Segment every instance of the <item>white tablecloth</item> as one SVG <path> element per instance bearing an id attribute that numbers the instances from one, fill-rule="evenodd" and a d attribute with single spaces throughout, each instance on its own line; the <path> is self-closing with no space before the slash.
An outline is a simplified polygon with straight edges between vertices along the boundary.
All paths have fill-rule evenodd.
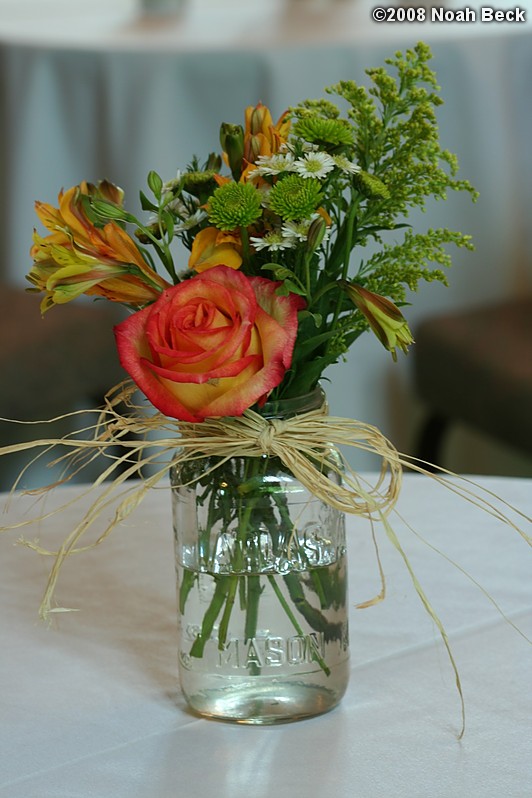
<path id="1" fill-rule="evenodd" d="M 15 532 L 0 539 L 1 632 L 0 685 L 0 797 L 5 798 L 203 798 L 211 796 L 291 798 L 295 796 L 353 798 L 527 798 L 532 784 L 530 710 L 531 657 L 529 644 L 499 615 L 493 605 L 462 573 L 424 545 L 397 519 L 392 520 L 420 579 L 446 627 L 461 676 L 466 701 L 467 729 L 463 741 L 457 742 L 460 714 L 451 669 L 435 628 L 419 603 L 401 560 L 380 529 L 378 535 L 388 589 L 386 601 L 370 609 L 356 610 L 354 605 L 378 592 L 379 582 L 368 526 L 360 521 L 349 521 L 351 658 L 351 684 L 340 706 L 325 716 L 276 727 L 243 727 L 195 718 L 186 710 L 177 685 L 176 663 L 174 575 L 168 492 L 155 490 L 101 548 L 69 559 L 60 581 L 58 600 L 81 611 L 56 617 L 51 630 L 37 622 L 36 611 L 50 561 L 14 545 Z M 440 548 L 486 588 L 511 621 L 530 634 L 531 587 L 529 550 L 518 534 L 425 478 L 409 475 L 397 506 L 408 522 L 432 544 Z M 529 480 L 484 478 L 481 483 L 529 514 L 532 509 L 532 484 Z M 62 515 L 21 532 L 46 544 L 61 539 L 79 515 L 74 506 Z M 34 499 L 15 499 L 8 519 L 29 517 Z M 45 500 L 48 510 L 82 489 L 61 489 Z"/>

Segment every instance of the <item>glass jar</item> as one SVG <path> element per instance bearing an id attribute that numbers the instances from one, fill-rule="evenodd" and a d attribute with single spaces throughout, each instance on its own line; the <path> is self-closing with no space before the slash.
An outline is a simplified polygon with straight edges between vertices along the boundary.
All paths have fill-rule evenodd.
<path id="1" fill-rule="evenodd" d="M 216 457 L 198 458 L 173 468 L 171 474 L 178 599 L 180 684 L 190 708 L 204 716 L 253 724 L 269 724 L 299 719 L 325 712 L 338 704 L 346 689 L 349 673 L 345 515 L 313 496 L 275 456 L 235 457 L 223 463 Z M 265 404 L 260 413 L 266 418 L 284 419 L 320 407 L 326 399 L 320 387 L 307 396 Z M 339 483 L 340 477 L 329 466 L 339 455 L 330 445 L 323 468 Z"/>

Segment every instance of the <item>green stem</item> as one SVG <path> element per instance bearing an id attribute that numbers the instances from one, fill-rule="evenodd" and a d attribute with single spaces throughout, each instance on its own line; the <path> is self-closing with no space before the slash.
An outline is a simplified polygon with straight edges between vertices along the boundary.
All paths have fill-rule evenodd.
<path id="1" fill-rule="evenodd" d="M 248 267 L 250 263 L 250 252 L 249 237 L 248 232 L 246 227 L 240 227 L 240 235 L 242 244 L 243 264 L 244 266 Z"/>
<path id="2" fill-rule="evenodd" d="M 257 575 L 249 575 L 247 578 L 247 602 L 245 623 L 244 634 L 245 642 L 251 640 L 255 637 L 257 629 L 259 602 L 261 593 L 260 582 L 260 577 Z M 260 675 L 260 666 L 254 663 L 249 666 L 251 675 Z"/>
<path id="3" fill-rule="evenodd" d="M 311 303 L 309 305 L 309 309 L 317 304 L 320 299 L 329 291 L 334 289 L 338 289 L 338 285 L 336 281 L 329 283 L 324 286 L 316 292 L 312 299 Z"/>
<path id="4" fill-rule="evenodd" d="M 348 275 L 350 258 L 353 242 L 354 230 L 359 201 L 352 189 L 351 194 L 351 201 L 348 215 L 346 221 L 346 236 L 343 265 L 341 279 L 346 280 Z M 343 293 L 340 291 L 331 325 L 332 330 L 336 329 L 340 313 L 343 300 Z M 330 342 L 327 347 L 327 351 L 330 347 Z"/>
<path id="5" fill-rule="evenodd" d="M 254 637 L 257 629 L 259 600 L 261 595 L 260 578 L 258 575 L 249 575 L 247 578 L 247 605 L 245 625 L 245 640 L 246 642 Z"/>
<path id="6" fill-rule="evenodd" d="M 341 627 L 337 624 L 330 624 L 323 615 L 309 603 L 302 590 L 298 574 L 294 572 L 283 576 L 292 599 L 297 609 L 311 627 L 317 631 L 323 631 L 327 640 L 337 639 L 341 634 Z M 298 552 L 306 562 L 307 569 L 310 574 L 314 589 L 320 601 L 321 609 L 326 609 L 331 605 L 326 596 L 327 591 L 321 578 L 328 572 L 322 568 L 312 568 L 309 563 L 305 552 L 298 545 Z M 275 500 L 279 510 L 281 518 L 285 525 L 284 539 L 288 540 L 292 537 L 293 527 L 285 497 L 281 495 L 275 495 Z"/>
<path id="7" fill-rule="evenodd" d="M 327 641 L 341 638 L 342 630 L 341 624 L 329 623 L 320 611 L 311 605 L 305 597 L 298 573 L 292 572 L 283 577 L 288 589 L 291 598 L 296 608 L 305 619 L 311 628 L 319 632 L 323 632 Z"/>
<path id="8" fill-rule="evenodd" d="M 184 567 L 182 580 L 179 592 L 179 609 L 181 614 L 183 614 L 188 596 L 198 575 L 197 571 L 192 571 L 185 568 Z"/>
<path id="9" fill-rule="evenodd" d="M 228 577 L 223 577 L 227 585 L 225 604 L 223 613 L 218 632 L 218 649 L 223 650 L 225 646 L 230 619 L 235 601 L 236 594 L 240 578 L 240 574 L 235 574 Z"/>
<path id="10" fill-rule="evenodd" d="M 234 559 L 232 565 L 234 573 L 229 576 L 221 577 L 227 585 L 224 610 L 218 631 L 218 648 L 222 651 L 226 642 L 231 617 L 235 602 L 236 595 L 238 589 L 241 608 L 245 609 L 246 614 L 245 627 L 245 639 L 252 639 L 256 633 L 260 592 L 259 576 L 247 576 L 247 592 L 245 588 L 245 577 L 241 573 L 243 565 L 243 559 L 242 552 L 249 534 L 251 516 L 256 500 L 244 492 L 239 498 L 238 527 Z M 265 467 L 260 459 L 254 458 L 248 460 L 245 465 L 244 484 L 260 473 L 261 467 Z M 243 509 L 243 502 L 247 503 Z"/>
<path id="11" fill-rule="evenodd" d="M 268 575 L 268 579 L 273 590 L 287 616 L 294 627 L 298 635 L 304 636 L 304 632 L 287 602 L 278 584 L 277 583 L 274 575 Z M 314 656 L 320 667 L 328 677 L 330 674 L 330 669 L 316 650 Z"/>
<path id="12" fill-rule="evenodd" d="M 227 582 L 226 578 L 215 577 L 216 583 L 214 594 L 204 616 L 200 633 L 195 639 L 190 651 L 190 656 L 200 658 L 203 656 L 205 644 L 210 638 L 216 620 L 221 610 L 224 603 L 228 588 Z"/>
<path id="13" fill-rule="evenodd" d="M 311 285 L 310 264 L 312 253 L 305 254 L 304 261 L 305 282 L 306 294 L 307 299 L 310 303 L 311 299 Z"/>
<path id="14" fill-rule="evenodd" d="M 321 574 L 316 567 L 310 570 L 310 575 L 314 590 L 319 600 L 321 609 L 327 609 L 329 605 L 328 601 L 325 594 L 325 590 L 321 578 Z"/>
<path id="15" fill-rule="evenodd" d="M 150 241 L 154 247 L 164 266 L 172 278 L 174 282 L 177 282 L 177 274 L 175 269 L 170 251 L 165 241 L 162 245 L 158 238 L 152 234 L 148 227 L 144 226 L 136 217 L 132 217 L 131 220 L 136 226 Z"/>

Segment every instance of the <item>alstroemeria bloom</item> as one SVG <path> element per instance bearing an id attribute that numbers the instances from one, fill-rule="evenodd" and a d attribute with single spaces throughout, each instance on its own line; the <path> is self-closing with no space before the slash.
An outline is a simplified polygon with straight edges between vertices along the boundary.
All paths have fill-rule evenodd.
<path id="1" fill-rule="evenodd" d="M 111 184 L 101 184 L 97 187 L 83 183 L 59 194 L 59 205 L 57 209 L 46 203 L 36 202 L 36 211 L 41 221 L 51 234 L 43 238 L 35 231 L 31 253 L 34 263 L 28 277 L 36 290 L 46 292 L 40 308 L 44 312 L 55 304 L 62 304 L 82 294 L 99 295 L 111 300 L 139 307 L 155 300 L 169 283 L 162 278 L 147 264 L 133 239 L 115 221 L 110 221 L 100 228 L 95 226 L 87 216 L 83 203 L 85 197 L 89 196 L 110 201 L 117 205 L 121 203 L 122 193 Z"/>
<path id="2" fill-rule="evenodd" d="M 368 290 L 359 285 L 345 281 L 341 281 L 342 286 L 352 301 L 365 317 L 374 333 L 386 349 L 390 351 L 394 360 L 397 360 L 396 347 L 399 347 L 406 355 L 408 345 L 414 342 L 408 323 L 397 306 L 389 299 Z"/>
<path id="3" fill-rule="evenodd" d="M 241 248 L 241 242 L 239 236 L 233 233 L 220 231 L 215 227 L 207 227 L 198 233 L 194 238 L 188 263 L 189 267 L 199 273 L 218 265 L 225 265 L 232 269 L 238 269 L 242 263 Z"/>
<path id="4" fill-rule="evenodd" d="M 277 296 L 276 291 L 280 284 L 261 277 L 247 277 L 242 273 L 223 266 L 218 266 L 165 290 L 156 302 L 132 315 L 114 329 L 120 362 L 150 402 L 166 416 L 189 422 L 199 422 L 212 417 L 239 416 L 254 404 L 264 402 L 272 389 L 279 385 L 290 366 L 297 330 L 297 313 L 306 303 L 297 295 Z"/>
<path id="5" fill-rule="evenodd" d="M 287 140 L 291 122 L 288 111 L 284 112 L 275 125 L 269 109 L 260 102 L 256 107 L 251 106 L 247 107 L 245 113 L 244 148 L 244 162 L 246 166 L 242 174 L 242 179 L 247 179 L 248 175 L 255 169 L 255 162 L 261 156 L 270 156 L 278 153 L 280 148 Z"/>

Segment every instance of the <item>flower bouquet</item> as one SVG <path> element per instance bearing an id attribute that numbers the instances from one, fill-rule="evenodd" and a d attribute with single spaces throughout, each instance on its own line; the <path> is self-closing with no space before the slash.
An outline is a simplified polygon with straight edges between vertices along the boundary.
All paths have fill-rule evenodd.
<path id="1" fill-rule="evenodd" d="M 37 202 L 36 210 L 49 235 L 34 234 L 30 290 L 43 292 L 42 313 L 83 294 L 122 303 L 132 312 L 114 329 L 120 361 L 131 379 L 110 391 L 89 441 L 67 436 L 56 443 L 72 448 L 74 465 L 102 450 L 110 457 L 96 483 L 102 490 L 91 509 L 58 552 L 41 609 L 45 616 L 54 611 L 53 594 L 59 569 L 89 525 L 106 510 L 111 490 L 122 486 L 126 494 L 97 544 L 138 504 L 145 492 L 169 473 L 173 500 L 180 623 L 179 662 L 182 688 L 191 706 L 201 714 L 254 723 L 268 723 L 320 713 L 338 703 L 348 683 L 348 656 L 345 511 L 379 521 L 412 570 L 387 518 L 399 493 L 402 464 L 424 470 L 399 454 L 377 429 L 361 422 L 330 417 L 320 379 L 327 367 L 339 361 L 362 333 L 371 330 L 395 360 L 397 348 L 405 352 L 413 339 L 401 308 L 420 280 L 445 282 L 446 245 L 471 248 L 469 237 L 443 228 L 416 234 L 408 223 L 409 212 L 456 189 L 477 196 L 467 181 L 456 180 L 457 159 L 439 146 L 435 109 L 441 103 L 427 45 L 421 44 L 387 61 L 387 68 L 369 69 L 370 89 L 347 80 L 325 90 L 332 99 L 307 100 L 285 112 L 276 123 L 265 105 L 246 108 L 244 124 L 221 124 L 221 154 L 210 154 L 204 162 L 197 158 L 170 180 L 151 172 L 140 198 L 149 220 L 143 222 L 123 207 L 123 192 L 110 182 L 84 183 L 59 194 L 59 208 Z M 384 466 L 373 487 L 351 470 L 337 448 L 341 443 L 380 454 Z M 446 635 L 413 573 L 414 587 L 438 625 L 454 666 Z"/>

